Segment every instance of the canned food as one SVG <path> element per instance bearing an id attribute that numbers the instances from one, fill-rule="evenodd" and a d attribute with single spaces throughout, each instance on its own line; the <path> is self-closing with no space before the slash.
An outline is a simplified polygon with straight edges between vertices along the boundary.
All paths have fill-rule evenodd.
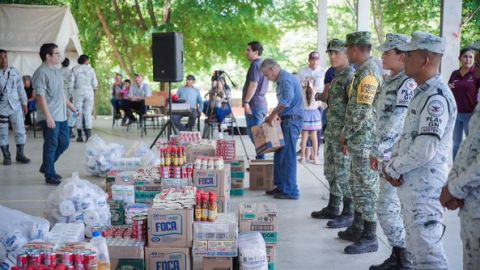
<path id="1" fill-rule="evenodd" d="M 74 264 L 77 265 L 83 265 L 84 261 L 84 259 L 85 253 L 81 252 L 75 252 L 74 255 Z"/>
<path id="2" fill-rule="evenodd" d="M 39 266 L 41 263 L 41 255 L 37 253 L 33 253 L 33 254 L 28 255 L 28 261 L 30 266 Z"/>
<path id="3" fill-rule="evenodd" d="M 17 257 L 17 266 L 23 269 L 23 268 L 27 267 L 27 266 L 29 262 L 29 256 L 26 254 L 19 254 Z"/>
<path id="4" fill-rule="evenodd" d="M 57 256 L 56 258 L 56 253 L 52 252 L 45 252 L 44 254 L 43 252 L 43 257 L 42 261 L 44 265 L 49 266 L 55 266 L 56 264 Z"/>
<path id="5" fill-rule="evenodd" d="M 65 252 L 62 254 L 62 258 L 61 260 L 62 264 L 66 266 L 70 266 L 73 265 L 74 261 L 74 258 L 73 253 L 69 252 Z"/>
<path id="6" fill-rule="evenodd" d="M 96 253 L 93 252 L 85 254 L 84 259 L 84 264 L 85 268 L 90 269 L 95 268 L 97 264 L 97 258 Z"/>

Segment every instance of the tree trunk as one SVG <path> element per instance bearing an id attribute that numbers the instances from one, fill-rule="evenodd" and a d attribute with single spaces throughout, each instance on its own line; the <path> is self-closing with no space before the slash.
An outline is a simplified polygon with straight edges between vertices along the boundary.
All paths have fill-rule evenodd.
<path id="1" fill-rule="evenodd" d="M 383 44 L 385 35 L 383 28 L 383 21 L 384 23 L 382 4 L 382 0 L 372 0 L 372 5 L 371 5 L 373 16 L 374 21 L 374 25 L 378 38 L 379 44 Z"/>
<path id="2" fill-rule="evenodd" d="M 112 3 L 114 7 L 115 13 L 119 21 L 120 25 L 120 26 L 124 25 L 123 15 L 121 10 L 118 4 L 117 0 L 112 0 Z M 129 67 L 131 71 L 133 68 L 133 60 L 131 56 L 132 54 L 127 51 L 122 58 L 125 62 L 125 65 Z M 125 31 L 118 31 L 123 48 L 126 50 L 131 47 L 125 35 Z M 129 78 L 132 79 L 132 78 L 129 74 Z"/>
<path id="3" fill-rule="evenodd" d="M 152 24 L 152 25 L 154 28 L 158 28 L 158 25 L 156 17 L 154 11 L 153 3 L 152 0 L 148 0 L 147 2 L 147 6 L 149 14 Z"/>
<path id="4" fill-rule="evenodd" d="M 165 0 L 164 5 L 163 16 L 163 20 L 164 24 L 168 24 L 170 21 L 170 11 L 171 13 L 170 6 L 170 0 Z"/>
<path id="5" fill-rule="evenodd" d="M 137 13 L 139 17 L 139 23 L 141 30 L 146 31 L 148 30 L 148 28 L 145 21 L 139 4 L 138 0 L 135 0 L 135 8 Z"/>
<path id="6" fill-rule="evenodd" d="M 115 57 L 119 63 L 121 68 L 125 71 L 127 72 L 128 77 L 132 78 L 132 72 L 129 66 L 126 64 L 115 43 L 114 37 L 102 12 L 98 6 L 97 5 L 96 10 L 97 16 L 101 24 L 110 45 L 113 51 Z"/>

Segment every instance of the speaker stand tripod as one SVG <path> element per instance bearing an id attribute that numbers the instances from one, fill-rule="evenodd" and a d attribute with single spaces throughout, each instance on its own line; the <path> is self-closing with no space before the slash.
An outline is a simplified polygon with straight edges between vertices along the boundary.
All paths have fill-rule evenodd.
<path id="1" fill-rule="evenodd" d="M 167 134 L 167 138 L 170 139 L 173 130 L 174 135 L 175 134 L 177 134 L 177 131 L 173 123 L 172 118 L 172 109 L 171 90 L 171 82 L 169 82 L 169 90 L 168 88 L 169 94 L 168 99 L 169 111 L 169 115 L 168 120 L 164 126 L 160 131 L 150 146 L 150 150 L 154 146 L 159 138 L 163 135 L 166 130 Z"/>

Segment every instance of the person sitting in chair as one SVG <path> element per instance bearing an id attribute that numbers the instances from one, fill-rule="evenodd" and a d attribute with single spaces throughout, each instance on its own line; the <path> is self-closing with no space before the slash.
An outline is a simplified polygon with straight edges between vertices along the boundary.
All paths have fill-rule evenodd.
<path id="1" fill-rule="evenodd" d="M 141 118 L 146 111 L 145 104 L 145 98 L 151 96 L 151 91 L 147 83 L 143 82 L 143 76 L 140 74 L 134 74 L 135 81 L 130 87 L 127 97 L 124 97 L 121 103 L 124 110 L 126 119 L 125 120 L 126 126 L 133 122 L 137 120 L 133 114 L 133 111 L 138 112 Z"/>
<path id="2" fill-rule="evenodd" d="M 182 118 L 186 115 L 173 115 L 172 120 L 176 128 L 181 131 L 187 131 L 185 130 L 191 131 L 195 125 L 196 118 L 198 118 L 199 114 L 198 108 L 203 104 L 202 98 L 199 89 L 193 86 L 196 78 L 192 75 L 188 75 L 186 78 L 186 85 L 178 90 L 176 94 L 179 98 L 185 100 L 189 104 L 191 112 L 188 116 L 188 122 L 186 126 L 181 123 Z"/>

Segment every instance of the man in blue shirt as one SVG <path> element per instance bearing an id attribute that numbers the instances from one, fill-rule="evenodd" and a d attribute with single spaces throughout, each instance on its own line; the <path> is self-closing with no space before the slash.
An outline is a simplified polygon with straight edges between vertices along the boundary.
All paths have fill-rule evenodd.
<path id="1" fill-rule="evenodd" d="M 199 112 L 198 108 L 201 108 L 202 102 L 202 98 L 199 89 L 193 86 L 196 78 L 192 75 L 188 75 L 186 78 L 186 85 L 178 90 L 176 94 L 179 98 L 183 99 L 189 104 L 191 112 L 188 116 L 188 122 L 186 126 L 181 123 L 181 119 L 185 116 L 183 115 L 173 115 L 173 122 L 176 128 L 181 131 L 192 130 L 195 124 L 196 119 L 199 116 Z"/>
<path id="2" fill-rule="evenodd" d="M 251 130 L 252 126 L 260 125 L 264 120 L 268 107 L 265 96 L 268 89 L 268 80 L 265 79 L 260 69 L 260 65 L 262 62 L 261 56 L 263 51 L 263 47 L 260 42 L 256 41 L 248 43 L 246 51 L 247 58 L 251 63 L 248 71 L 242 93 L 243 106 L 245 111 L 245 115 L 247 127 L 247 133 L 254 144 L 253 138 Z M 256 159 L 264 159 L 264 155 L 263 154 L 256 156 Z"/>
<path id="3" fill-rule="evenodd" d="M 300 194 L 297 185 L 296 177 L 297 175 L 296 144 L 303 126 L 303 110 L 304 110 L 300 83 L 296 77 L 290 73 L 281 69 L 280 65 L 272 59 L 266 58 L 260 66 L 262 72 L 268 80 L 276 82 L 277 85 L 276 92 L 278 104 L 271 113 L 265 120 L 267 123 L 272 124 L 276 121 L 281 121 L 281 126 L 285 142 L 285 146 L 274 153 L 274 183 L 276 188 L 265 193 L 272 195 L 277 199 L 298 199 Z"/>

